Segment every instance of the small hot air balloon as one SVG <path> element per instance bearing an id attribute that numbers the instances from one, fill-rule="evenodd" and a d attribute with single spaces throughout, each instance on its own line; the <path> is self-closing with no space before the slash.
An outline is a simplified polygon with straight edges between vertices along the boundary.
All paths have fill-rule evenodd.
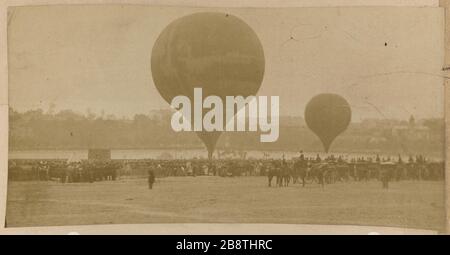
<path id="1" fill-rule="evenodd" d="M 325 150 L 328 153 L 330 146 L 335 138 L 344 131 L 346 130 L 351 120 L 351 109 L 349 104 L 341 95 L 326 93 L 324 94 L 320 94 L 312 98 L 308 103 L 305 109 L 305 120 L 307 125 L 321 140 Z"/>
<path id="2" fill-rule="evenodd" d="M 211 95 L 219 96 L 224 102 L 226 96 L 236 96 L 240 95 L 245 97 L 256 94 L 263 79 L 265 64 L 263 48 L 255 32 L 245 22 L 233 15 L 222 13 L 201 12 L 182 17 L 169 24 L 161 33 L 153 46 L 151 60 L 151 70 L 154 83 L 161 96 L 170 104 L 173 98 L 180 95 L 187 96 L 193 102 L 194 88 L 202 88 L 204 98 Z M 204 143 L 208 151 L 208 157 L 211 158 L 221 131 L 208 131 L 197 132 L 199 137 Z M 223 119 L 224 126 L 227 120 Z"/>

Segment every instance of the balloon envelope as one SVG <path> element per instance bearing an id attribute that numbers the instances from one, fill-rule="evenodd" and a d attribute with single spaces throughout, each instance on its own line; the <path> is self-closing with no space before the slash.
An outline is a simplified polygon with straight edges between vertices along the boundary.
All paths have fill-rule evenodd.
<path id="1" fill-rule="evenodd" d="M 321 140 L 326 152 L 328 152 L 330 146 L 335 138 L 344 131 L 346 130 L 351 120 L 351 108 L 347 101 L 342 97 L 339 94 L 320 94 L 312 98 L 308 103 L 305 109 L 305 120 L 307 125 Z"/>
<path id="2" fill-rule="evenodd" d="M 154 84 L 161 95 L 169 104 L 175 96 L 184 95 L 193 100 L 194 88 L 202 88 L 203 96 L 215 95 L 220 97 L 225 103 L 225 97 L 241 95 L 245 97 L 256 94 L 261 84 L 264 75 L 265 63 L 263 49 L 258 37 L 249 25 L 235 16 L 223 13 L 215 13 L 203 12 L 184 16 L 170 23 L 161 33 L 153 46 L 151 60 L 151 68 Z M 199 137 L 205 144 L 210 155 L 211 154 L 220 135 L 219 131 L 209 132 L 198 132 Z"/>

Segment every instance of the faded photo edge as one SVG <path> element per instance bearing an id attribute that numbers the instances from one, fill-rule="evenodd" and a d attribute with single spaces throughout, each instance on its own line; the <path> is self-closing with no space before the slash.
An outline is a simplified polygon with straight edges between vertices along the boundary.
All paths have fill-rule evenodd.
<path id="1" fill-rule="evenodd" d="M 7 46 L 5 37 L 1 37 L 1 47 L 0 52 L 2 69 L 0 93 L 0 177 L 1 184 L 0 197 L 0 234 L 66 234 L 70 233 L 91 234 L 187 234 L 312 234 L 368 234 L 374 232 L 384 234 L 434 234 L 434 231 L 372 226 L 322 225 L 278 224 L 154 224 L 100 225 L 51 227 L 25 227 L 4 229 L 5 221 L 7 186 L 8 132 L 8 113 L 7 94 L 8 81 L 7 74 Z M 446 99 L 450 97 L 450 92 L 448 88 L 448 80 L 446 80 L 445 99 L 446 145 L 446 159 L 450 158 L 448 147 L 450 141 L 449 114 L 450 101 Z M 14 1 L 14 5 L 55 3 L 62 4 L 85 3 L 99 3 L 103 1 Z M 6 1 L 1 8 L 1 34 L 6 34 L 7 8 L 11 1 Z M 445 35 L 445 41 L 448 42 L 449 32 L 449 15 L 450 1 L 441 1 L 440 6 L 446 8 L 445 19 L 446 26 Z M 450 179 L 447 173 L 446 180 L 447 233 L 450 228 L 450 215 L 449 211 L 450 201 L 448 195 L 450 191 L 448 184 Z M 423 6 L 427 4 L 436 8 L 436 1 L 411 1 L 413 5 Z M 206 1 L 178 1 L 181 5 L 197 3 L 191 7 L 205 6 Z M 445 62 L 446 66 L 450 65 L 450 50 L 446 47 Z M 159 1 L 132 1 L 132 2 L 152 4 Z M 298 7 L 298 3 L 303 1 L 292 1 L 292 5 Z M 217 2 L 213 7 L 222 7 L 221 2 Z M 446 174 L 450 166 L 446 160 Z M 114 4 L 126 1 L 109 1 Z M 350 1 L 341 1 L 348 6 Z M 308 7 L 312 1 L 305 1 Z M 356 1 L 359 7 L 362 1 Z M 338 0 L 332 3 L 337 4 Z M 397 6 L 399 1 L 395 1 Z"/>

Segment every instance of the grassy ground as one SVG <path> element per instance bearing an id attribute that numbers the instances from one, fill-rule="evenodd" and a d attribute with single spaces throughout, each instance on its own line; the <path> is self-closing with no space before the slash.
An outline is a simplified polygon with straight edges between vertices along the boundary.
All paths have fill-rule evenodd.
<path id="1" fill-rule="evenodd" d="M 158 179 L 153 190 L 149 190 L 145 179 L 128 179 L 91 183 L 82 183 L 64 184 L 53 182 L 11 182 L 8 187 L 7 218 L 8 227 L 27 226 L 49 226 L 116 223 L 261 223 L 341 224 L 389 226 L 428 229 L 442 231 L 444 224 L 444 182 L 413 181 L 391 182 L 389 191 L 381 189 L 381 183 L 375 181 L 339 183 L 328 185 L 323 189 L 315 183 L 304 188 L 299 185 L 292 185 L 286 188 L 269 188 L 265 177 L 246 177 L 232 178 L 204 177 L 173 177 Z"/>

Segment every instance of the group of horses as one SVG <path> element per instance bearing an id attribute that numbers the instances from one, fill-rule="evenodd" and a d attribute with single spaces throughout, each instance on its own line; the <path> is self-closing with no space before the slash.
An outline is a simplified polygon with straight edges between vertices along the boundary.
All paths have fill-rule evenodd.
<path id="1" fill-rule="evenodd" d="M 280 164 L 275 163 L 268 167 L 267 171 L 266 169 L 268 180 L 268 187 L 273 187 L 272 182 L 275 177 L 275 183 L 277 187 L 288 187 L 291 182 L 294 184 L 301 182 L 303 187 L 308 183 L 312 183 L 313 181 L 317 181 L 320 185 L 324 186 L 326 181 L 324 177 L 328 176 L 329 171 L 329 167 L 324 164 L 313 164 L 309 165 L 302 162 L 300 164 L 296 164 L 297 162 L 291 165 L 284 162 Z"/>
<path id="2" fill-rule="evenodd" d="M 323 187 L 327 184 L 338 182 L 358 181 L 379 180 L 397 181 L 404 180 L 444 180 L 444 166 L 443 162 L 417 163 L 408 163 L 376 162 L 314 162 L 303 160 L 295 160 L 290 162 L 284 161 L 274 162 L 267 166 L 266 170 L 269 187 L 288 187 L 292 181 L 293 184 L 301 183 L 303 187 L 307 184 L 317 183 Z M 275 179 L 275 185 L 272 183 Z"/>

